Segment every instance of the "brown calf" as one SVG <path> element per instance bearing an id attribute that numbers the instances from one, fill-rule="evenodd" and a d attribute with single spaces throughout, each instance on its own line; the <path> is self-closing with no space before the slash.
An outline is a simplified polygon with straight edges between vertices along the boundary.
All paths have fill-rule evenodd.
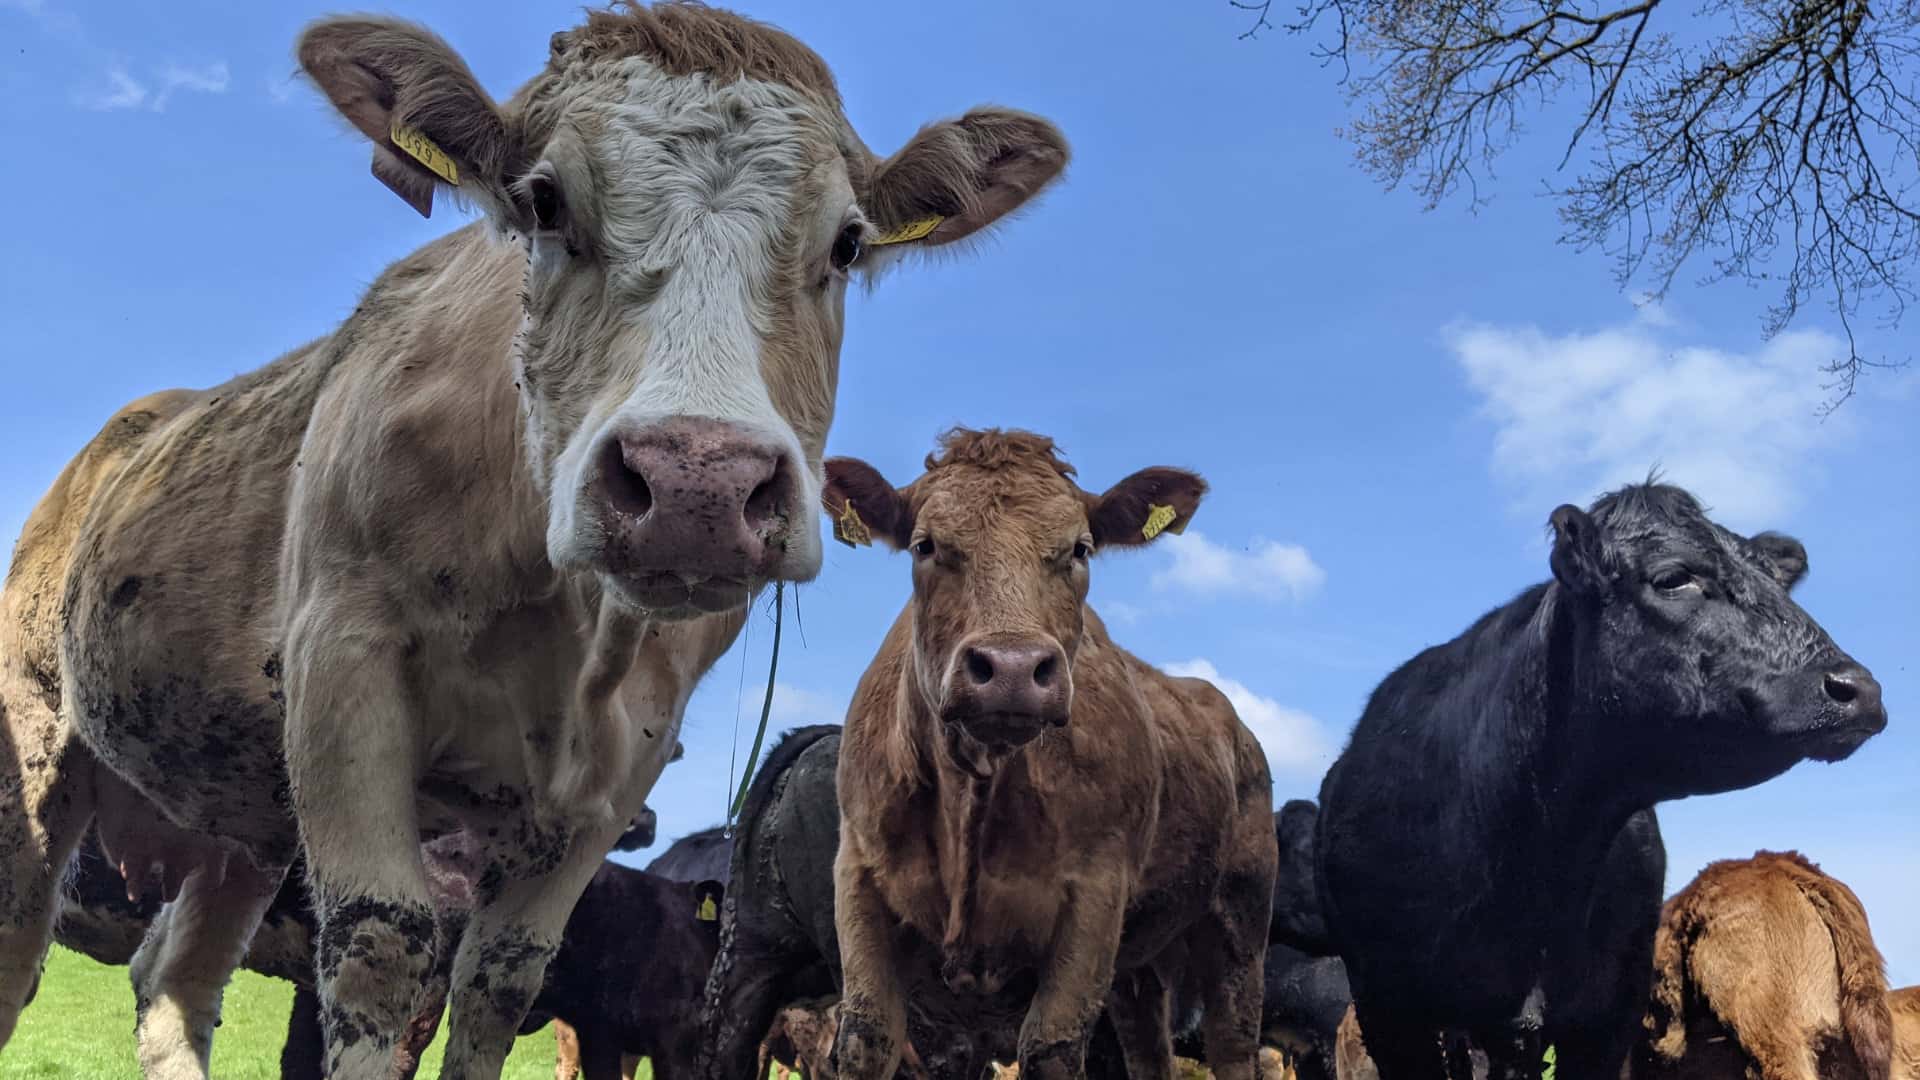
<path id="1" fill-rule="evenodd" d="M 1169 1075 L 1168 991 L 1185 968 L 1205 987 L 1206 1056 L 1224 1080 L 1251 1080 L 1258 1048 L 1263 958 L 1276 858 L 1268 767 L 1261 747 L 1211 683 L 1167 676 L 1116 646 L 1086 602 L 1090 556 L 1097 549 L 1137 546 L 1185 526 L 1206 488 L 1199 476 L 1171 468 L 1144 469 L 1099 496 L 1080 490 L 1049 439 L 1028 433 L 952 431 L 917 482 L 897 491 L 870 466 L 847 458 L 828 461 L 824 500 L 844 541 L 876 537 L 913 555 L 913 594 L 859 685 L 847 717 L 837 774 L 842 829 L 835 869 L 835 911 L 845 984 L 833 1066 L 847 1079 L 892 1077 L 911 1019 L 962 1041 L 976 1077 L 1015 1027 L 1022 1077 L 1080 1077 L 1091 1027 L 1104 1004 L 1116 1025 L 1131 1076 Z"/>
<path id="2" fill-rule="evenodd" d="M 1889 1077 L 1893 1027 L 1882 958 L 1872 940 L 1865 911 L 1851 890 L 1796 853 L 1758 852 L 1752 859 L 1716 861 L 1665 904 L 1655 944 L 1655 979 L 1645 1038 L 1634 1063 L 1637 1078 L 1753 1075 L 1763 1080 L 1885 1080 Z"/>

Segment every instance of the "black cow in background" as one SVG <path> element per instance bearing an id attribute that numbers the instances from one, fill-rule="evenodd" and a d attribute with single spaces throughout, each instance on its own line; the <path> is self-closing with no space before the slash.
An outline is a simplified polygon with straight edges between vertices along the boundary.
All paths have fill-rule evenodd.
<path id="1" fill-rule="evenodd" d="M 1346 749 L 1323 781 L 1315 849 L 1323 913 L 1352 981 L 1361 1032 L 1384 1080 L 1417 1080 L 1444 1075 L 1436 1033 L 1455 1027 L 1486 1052 L 1495 1080 L 1539 1077 L 1544 1047 L 1555 1045 L 1559 1080 L 1617 1080 L 1647 999 L 1664 857 L 1651 807 L 1663 800 L 1753 786 L 1805 758 L 1840 761 L 1886 725 L 1879 687 L 1787 594 L 1807 569 L 1803 546 L 1776 533 L 1743 538 L 1709 521 L 1693 497 L 1678 488 L 1648 482 L 1605 495 L 1587 513 L 1567 504 L 1553 511 L 1552 578 L 1485 616 L 1456 640 L 1423 651 L 1375 689 Z"/>
<path id="2" fill-rule="evenodd" d="M 734 842 L 722 826 L 713 826 L 681 837 L 645 867 L 648 872 L 673 880 L 694 882 L 706 880 L 728 883 L 731 879 L 731 865 Z"/>
<path id="3" fill-rule="evenodd" d="M 1322 912 L 1318 893 L 1313 845 L 1319 809 L 1312 800 L 1290 799 L 1274 815 L 1279 858 L 1274 887 L 1269 937 L 1270 945 L 1282 945 L 1310 957 L 1331 956 L 1335 951 Z"/>

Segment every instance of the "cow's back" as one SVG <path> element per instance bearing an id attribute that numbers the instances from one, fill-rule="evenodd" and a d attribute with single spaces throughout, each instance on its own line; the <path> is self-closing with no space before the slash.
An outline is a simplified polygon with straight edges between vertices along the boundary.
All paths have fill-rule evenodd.
<path id="1" fill-rule="evenodd" d="M 96 491 L 66 574 L 61 649 L 63 693 L 76 730 L 102 761 L 158 803 L 178 824 L 190 830 L 234 837 L 282 866 L 293 856 L 293 830 L 284 799 L 278 669 L 272 631 L 287 489 L 313 403 L 326 380 L 335 347 L 315 342 L 247 375 L 198 395 L 152 431 Z"/>

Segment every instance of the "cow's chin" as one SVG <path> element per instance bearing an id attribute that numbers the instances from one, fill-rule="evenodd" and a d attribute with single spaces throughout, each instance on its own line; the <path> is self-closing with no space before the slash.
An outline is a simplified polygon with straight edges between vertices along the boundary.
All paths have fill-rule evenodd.
<path id="1" fill-rule="evenodd" d="M 602 578 L 611 596 L 619 603 L 642 612 L 651 619 L 677 621 L 737 611 L 745 607 L 764 582 L 716 577 L 690 580 L 671 572 L 638 574 L 603 574 Z"/>
<path id="2" fill-rule="evenodd" d="M 1046 717 L 1035 714 L 1001 712 L 969 713 L 957 715 L 950 714 L 944 718 L 946 723 L 989 754 L 997 756 L 1008 754 L 1025 746 L 1054 724 Z"/>

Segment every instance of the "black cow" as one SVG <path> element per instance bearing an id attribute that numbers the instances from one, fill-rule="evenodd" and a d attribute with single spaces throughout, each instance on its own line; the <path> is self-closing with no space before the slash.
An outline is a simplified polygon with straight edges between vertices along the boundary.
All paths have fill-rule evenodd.
<path id="1" fill-rule="evenodd" d="M 1336 1074 L 1335 1061 L 1338 1027 L 1353 999 L 1343 960 L 1335 956 L 1312 956 L 1284 945 L 1270 946 L 1265 961 L 1265 990 L 1262 1019 L 1262 1043 L 1284 1049 L 1294 1062 L 1298 1080 L 1332 1080 Z"/>
<path id="2" fill-rule="evenodd" d="M 620 1080 L 622 1054 L 648 1057 L 656 1080 L 684 1080 L 693 1075 L 700 1040 L 703 993 L 719 940 L 718 911 L 725 887 L 716 880 L 685 883 L 607 861 L 599 868 L 568 919 L 560 949 L 548 966 L 545 981 L 519 1032 L 528 1035 L 558 1017 L 577 1032 L 583 1080 Z"/>
<path id="3" fill-rule="evenodd" d="M 730 876 L 722 910 L 720 950 L 706 984 L 701 1075 L 709 1080 L 735 1080 L 755 1074 L 759 1047 L 779 1008 L 788 1002 L 837 996 L 839 982 L 837 937 L 834 924 L 832 867 L 838 843 L 837 762 L 841 728 L 837 725 L 817 725 L 789 730 L 765 757 L 749 788 L 733 841 Z"/>
<path id="4" fill-rule="evenodd" d="M 689 834 L 677 840 L 644 868 L 649 872 L 676 881 L 694 881 L 711 880 L 726 883 L 730 881 L 732 855 L 734 842 L 723 827 L 715 826 Z"/>
<path id="5" fill-rule="evenodd" d="M 1545 1046 L 1555 1046 L 1560 1080 L 1617 1079 L 1645 1004 L 1664 855 L 1651 807 L 1662 800 L 1749 787 L 1806 758 L 1840 761 L 1886 725 L 1879 685 L 1787 595 L 1807 569 L 1803 546 L 1777 533 L 1744 538 L 1710 522 L 1690 494 L 1652 482 L 1606 494 L 1587 513 L 1567 504 L 1552 512 L 1552 579 L 1483 617 L 1458 639 L 1424 651 L 1375 689 L 1348 745 L 1323 782 L 1315 847 L 1323 914 L 1352 981 L 1362 1034 L 1385 1080 L 1443 1076 L 1435 1032 L 1456 1027 L 1487 1053 L 1495 1078 L 1538 1077 Z"/>
<path id="6" fill-rule="evenodd" d="M 1309 956 L 1328 956 L 1335 952 L 1321 911 L 1316 880 L 1313 841 L 1319 809 L 1312 800 L 1291 799 L 1274 816 L 1279 856 L 1271 913 L 1269 944 L 1283 945 Z"/>

